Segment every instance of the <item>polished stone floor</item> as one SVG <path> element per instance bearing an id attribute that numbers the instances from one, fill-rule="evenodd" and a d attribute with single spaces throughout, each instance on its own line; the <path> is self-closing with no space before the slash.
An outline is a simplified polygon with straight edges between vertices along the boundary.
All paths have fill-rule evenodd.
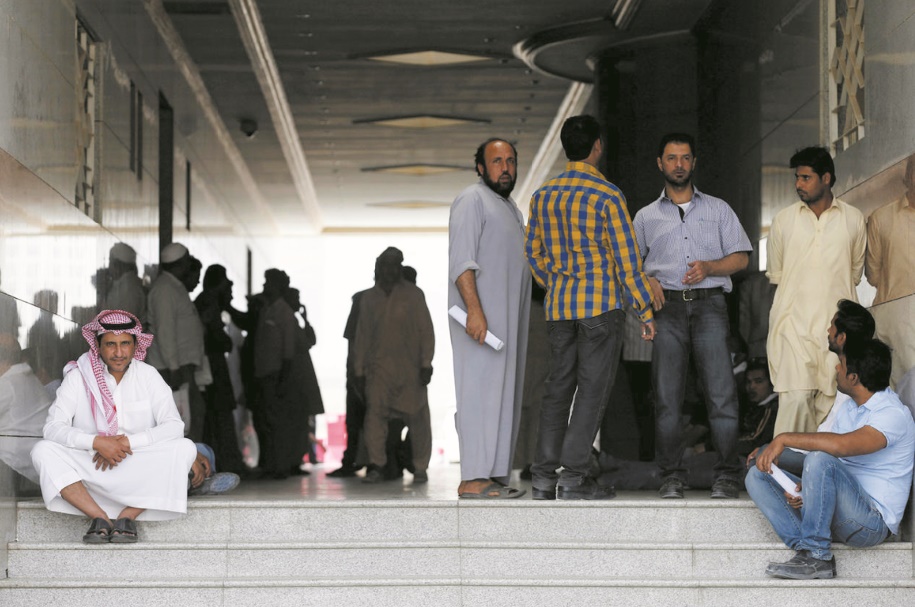
<path id="1" fill-rule="evenodd" d="M 337 466 L 320 464 L 315 466 L 305 465 L 311 473 L 307 476 L 292 477 L 282 480 L 245 480 L 232 492 L 219 496 L 204 496 L 193 499 L 211 500 L 210 499 L 247 501 L 256 500 L 288 500 L 327 501 L 358 500 L 363 501 L 386 500 L 419 500 L 458 501 L 457 488 L 460 482 L 460 469 L 458 464 L 448 464 L 429 467 L 429 483 L 413 485 L 411 474 L 405 472 L 402 479 L 374 484 L 362 483 L 362 473 L 355 477 L 339 479 L 325 476 Z M 630 490 L 618 492 L 618 500 L 642 500 L 657 499 L 656 489 L 638 491 Z M 517 500 L 530 502 L 530 482 L 518 480 L 519 470 L 513 473 L 512 486 L 526 489 L 528 493 Z M 708 490 L 687 491 L 687 500 L 709 500 Z M 746 494 L 741 493 L 741 499 L 747 499 Z"/>

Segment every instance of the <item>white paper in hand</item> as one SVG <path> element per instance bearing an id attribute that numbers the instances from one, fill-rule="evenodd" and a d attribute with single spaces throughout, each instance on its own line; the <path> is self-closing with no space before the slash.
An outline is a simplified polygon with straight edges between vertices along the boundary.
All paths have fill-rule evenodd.
<path id="1" fill-rule="evenodd" d="M 796 489 L 797 484 L 792 480 L 776 465 L 772 463 L 771 468 L 773 477 L 785 491 L 785 492 L 794 497 L 800 497 L 800 493 Z"/>
<path id="2" fill-rule="evenodd" d="M 456 305 L 450 308 L 448 312 L 450 316 L 458 322 L 462 327 L 466 328 L 467 318 L 467 313 Z M 487 331 L 485 338 L 485 343 L 497 351 L 501 351 L 505 344 L 498 338 L 494 336 L 491 332 Z"/>

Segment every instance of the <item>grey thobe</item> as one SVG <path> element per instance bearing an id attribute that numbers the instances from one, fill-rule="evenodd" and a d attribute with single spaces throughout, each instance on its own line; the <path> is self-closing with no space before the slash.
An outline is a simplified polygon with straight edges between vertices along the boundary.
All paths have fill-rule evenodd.
<path id="1" fill-rule="evenodd" d="M 454 281 L 466 270 L 474 270 L 477 289 L 489 331 L 505 343 L 504 349 L 498 352 L 471 339 L 455 320 L 449 320 L 453 353 L 457 408 L 456 423 L 459 440 L 462 479 L 496 478 L 504 482 L 510 476 L 513 452 L 518 433 L 527 347 L 531 284 L 531 271 L 524 254 L 523 218 L 515 203 L 496 194 L 481 181 L 463 191 L 452 204 L 449 225 L 449 307 L 456 305 L 467 310 Z"/>

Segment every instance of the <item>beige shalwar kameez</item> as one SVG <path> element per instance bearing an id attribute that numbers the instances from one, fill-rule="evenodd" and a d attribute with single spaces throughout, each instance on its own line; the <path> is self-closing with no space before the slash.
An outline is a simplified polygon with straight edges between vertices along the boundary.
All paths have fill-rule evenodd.
<path id="1" fill-rule="evenodd" d="M 768 252 L 767 277 L 777 287 L 770 315 L 767 348 L 771 378 L 775 389 L 779 394 L 779 410 L 775 428 L 775 435 L 785 432 L 813 432 L 829 413 L 836 393 L 835 370 L 838 358 L 828 350 L 827 331 L 840 299 L 857 301 L 856 288 L 863 274 L 866 242 L 865 222 L 862 212 L 835 198 L 832 205 L 818 218 L 802 200 L 779 212 L 771 224 L 767 248 Z"/>

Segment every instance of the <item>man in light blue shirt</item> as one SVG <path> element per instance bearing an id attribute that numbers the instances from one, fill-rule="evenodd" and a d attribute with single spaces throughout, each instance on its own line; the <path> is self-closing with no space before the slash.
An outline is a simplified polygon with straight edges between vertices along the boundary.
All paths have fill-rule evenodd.
<path id="1" fill-rule="evenodd" d="M 890 349 L 878 340 L 847 343 L 836 368 L 838 389 L 852 398 L 838 406 L 832 432 L 779 434 L 758 456 L 746 479 L 747 491 L 784 542 L 797 553 L 786 563 L 770 563 L 765 572 L 770 576 L 789 579 L 829 579 L 836 576 L 836 564 L 830 547 L 833 539 L 858 547 L 874 546 L 897 532 L 908 498 L 912 482 L 915 451 L 915 420 L 894 392 L 888 388 L 891 369 Z M 794 497 L 784 491 L 771 474 L 780 454 L 788 447 L 810 450 L 804 461 L 803 485 L 798 477 L 789 474 L 801 495 Z"/>

